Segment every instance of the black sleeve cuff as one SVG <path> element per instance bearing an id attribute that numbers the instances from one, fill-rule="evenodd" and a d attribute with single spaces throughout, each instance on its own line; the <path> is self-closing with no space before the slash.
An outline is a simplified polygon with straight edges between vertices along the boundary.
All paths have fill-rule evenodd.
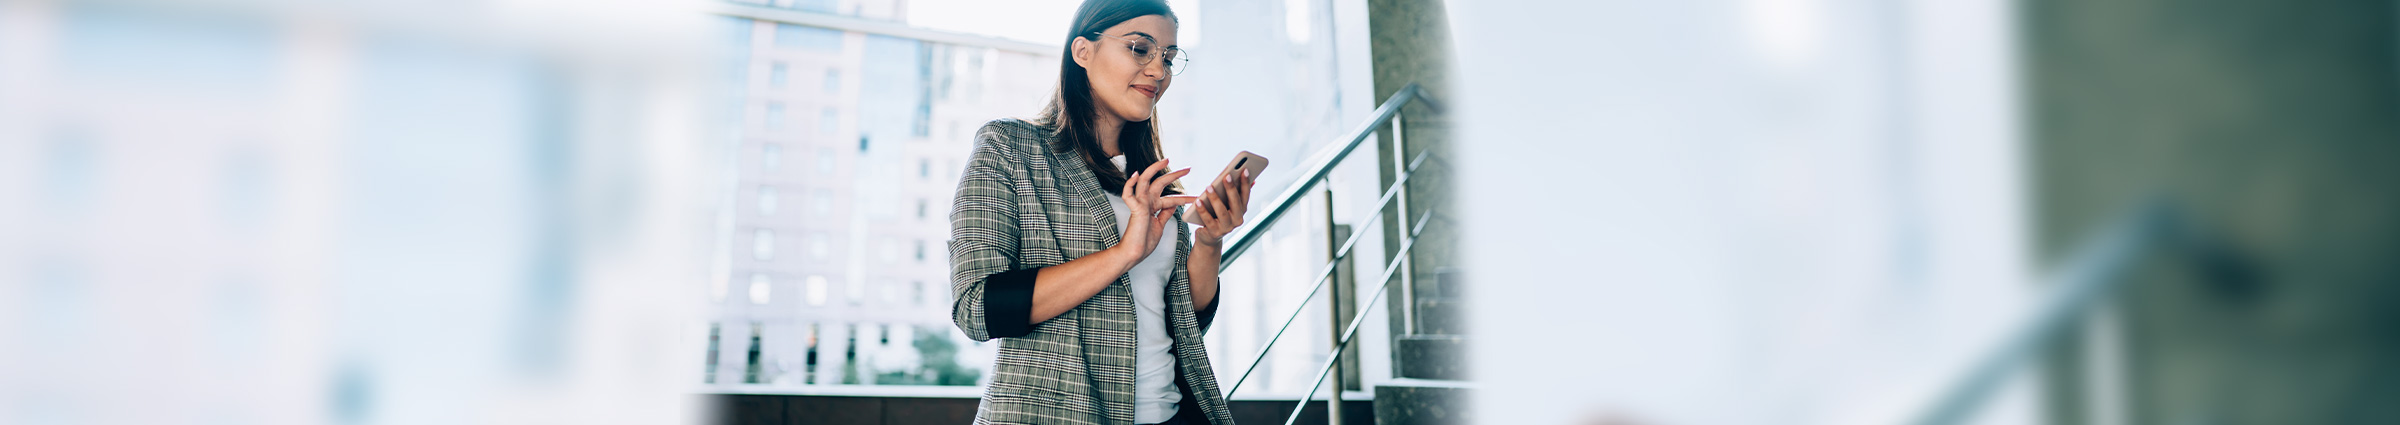
<path id="1" fill-rule="evenodd" d="M 1212 296 L 1211 302 L 1205 307 L 1199 309 L 1196 313 L 1201 333 L 1205 334 L 1213 322 L 1214 317 L 1217 312 L 1217 308 L 1223 300 Z M 1220 286 L 1224 280 L 1220 278 Z M 1222 295 L 1220 290 L 1218 295 Z"/>
<path id="2" fill-rule="evenodd" d="M 990 274 L 985 279 L 983 296 L 986 330 L 991 338 L 1002 338 L 1023 336 L 1032 332 L 1031 307 L 1038 267 Z"/>

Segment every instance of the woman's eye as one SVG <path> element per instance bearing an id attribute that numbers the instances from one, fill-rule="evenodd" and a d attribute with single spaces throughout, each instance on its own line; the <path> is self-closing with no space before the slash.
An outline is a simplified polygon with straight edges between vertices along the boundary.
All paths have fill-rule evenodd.
<path id="1" fill-rule="evenodd" d="M 1142 56 L 1148 56 L 1151 50 L 1150 47 L 1143 45 L 1137 44 L 1130 47 L 1135 54 Z"/>

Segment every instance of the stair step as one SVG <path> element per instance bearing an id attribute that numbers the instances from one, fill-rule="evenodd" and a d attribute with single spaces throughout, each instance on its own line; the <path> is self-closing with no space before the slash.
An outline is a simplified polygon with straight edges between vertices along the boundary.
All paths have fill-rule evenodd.
<path id="1" fill-rule="evenodd" d="M 1373 407 L 1376 425 L 1440 425 L 1473 423 L 1470 394 L 1471 385 L 1458 381 L 1412 379 L 1396 379 L 1376 384 Z"/>
<path id="2" fill-rule="evenodd" d="M 1467 278 L 1465 273 L 1458 269 L 1446 267 L 1436 270 L 1436 278 L 1437 282 L 1435 297 L 1452 299 L 1457 300 L 1466 297 Z"/>
<path id="3" fill-rule="evenodd" d="M 1465 335 L 1468 330 L 1466 304 L 1460 298 L 1421 298 L 1416 301 L 1415 318 L 1418 323 L 1417 334 L 1432 334 Z"/>
<path id="4" fill-rule="evenodd" d="M 1461 335 L 1405 335 L 1395 341 L 1395 360 L 1399 367 L 1399 377 L 1440 380 L 1467 380 L 1466 338 Z"/>

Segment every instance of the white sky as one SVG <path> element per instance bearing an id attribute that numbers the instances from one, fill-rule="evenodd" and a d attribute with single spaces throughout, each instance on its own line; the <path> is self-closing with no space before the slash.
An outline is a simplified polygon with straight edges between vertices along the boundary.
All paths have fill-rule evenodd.
<path id="1" fill-rule="evenodd" d="M 908 25 L 948 31 L 978 34 L 1045 44 L 1056 45 L 1067 30 L 1076 8 L 1082 0 L 1020 0 L 1002 1 L 980 0 L 911 0 L 906 3 Z"/>
<path id="2" fill-rule="evenodd" d="M 1064 35 L 1081 0 L 908 0 L 905 6 L 908 25 L 947 31 L 977 34 L 1057 46 Z M 1183 25 L 1180 37 L 1186 41 L 1178 44 L 1193 45 L 1197 30 L 1197 0 L 1169 0 Z"/>

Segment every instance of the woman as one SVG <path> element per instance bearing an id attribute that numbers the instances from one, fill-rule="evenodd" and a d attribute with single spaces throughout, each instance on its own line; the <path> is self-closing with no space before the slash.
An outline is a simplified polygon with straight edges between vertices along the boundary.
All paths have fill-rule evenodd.
<path id="1" fill-rule="evenodd" d="M 1201 338 L 1214 315 L 1222 237 L 1242 224 L 1252 180 L 1246 175 L 1221 176 L 1197 196 L 1186 196 L 1175 181 L 1191 170 L 1171 170 L 1158 145 L 1154 106 L 1186 59 L 1176 46 L 1176 18 L 1159 0 L 1089 0 L 1078 9 L 1065 50 L 1057 93 L 1035 122 L 1007 119 L 992 121 L 978 131 L 975 149 L 958 190 L 952 216 L 953 316 L 957 326 L 975 341 L 1004 338 L 975 423 L 979 424 L 1231 424 L 1231 419 Z M 1199 228 L 1186 226 L 1185 204 Z"/>

